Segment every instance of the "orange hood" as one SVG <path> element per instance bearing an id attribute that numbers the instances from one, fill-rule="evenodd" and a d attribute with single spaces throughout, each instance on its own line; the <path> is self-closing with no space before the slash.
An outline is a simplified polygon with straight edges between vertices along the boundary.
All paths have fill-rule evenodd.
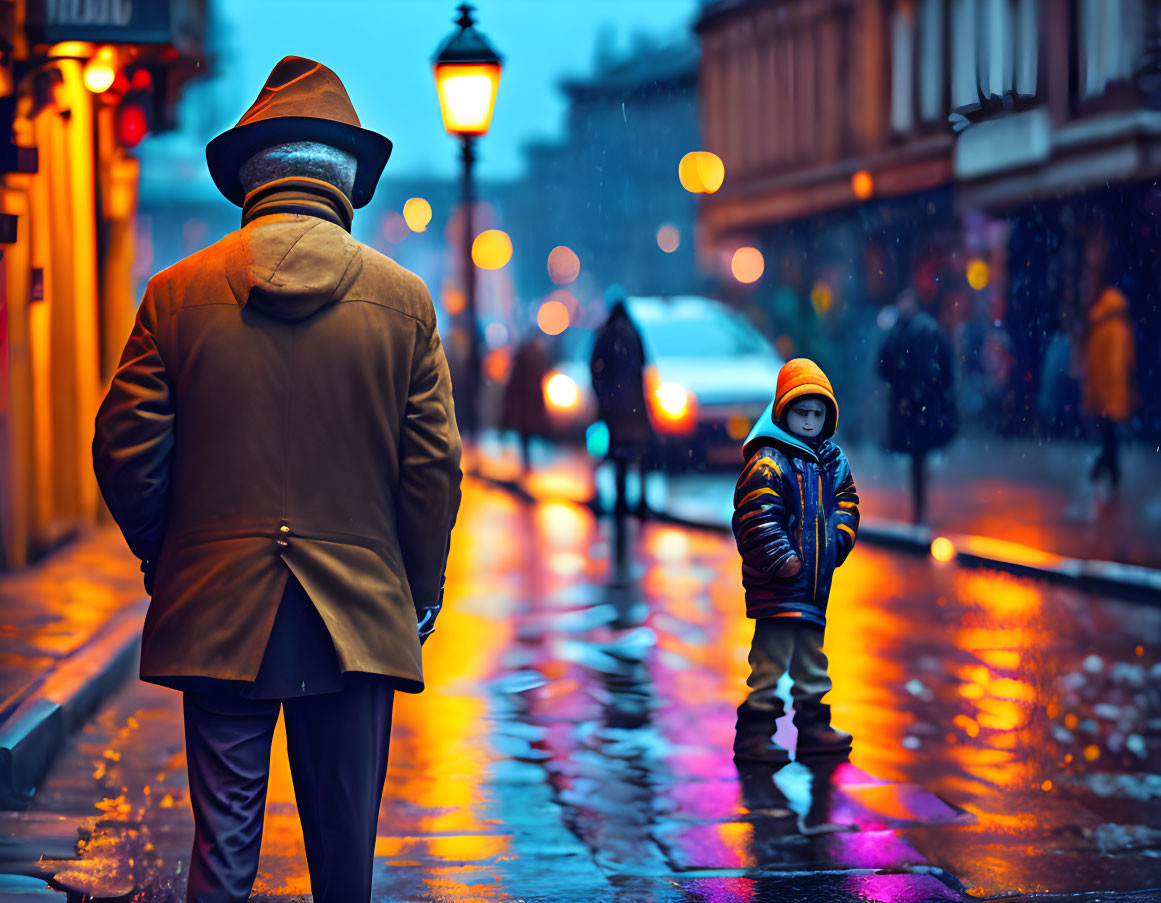
<path id="1" fill-rule="evenodd" d="M 780 369 L 773 409 L 774 422 L 780 423 L 787 405 L 794 399 L 809 395 L 821 397 L 830 410 L 820 438 L 827 439 L 834 435 L 838 421 L 838 405 L 830 382 L 819 366 L 810 359 L 798 358 L 789 361 Z"/>

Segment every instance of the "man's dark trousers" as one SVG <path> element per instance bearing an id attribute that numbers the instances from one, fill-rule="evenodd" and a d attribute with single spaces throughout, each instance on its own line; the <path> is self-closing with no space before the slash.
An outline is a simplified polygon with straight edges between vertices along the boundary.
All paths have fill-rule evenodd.
<path id="1" fill-rule="evenodd" d="M 280 708 L 284 711 L 290 765 L 303 832 L 315 903 L 359 903 L 370 899 L 377 816 L 386 773 L 394 688 L 391 679 L 376 675 L 342 672 L 324 623 L 298 581 L 290 575 L 262 664 L 253 684 L 211 681 L 197 687 L 187 683 L 183 699 L 191 803 L 195 820 L 195 839 L 189 875 L 189 903 L 242 903 L 248 899 L 258 868 L 272 738 Z"/>

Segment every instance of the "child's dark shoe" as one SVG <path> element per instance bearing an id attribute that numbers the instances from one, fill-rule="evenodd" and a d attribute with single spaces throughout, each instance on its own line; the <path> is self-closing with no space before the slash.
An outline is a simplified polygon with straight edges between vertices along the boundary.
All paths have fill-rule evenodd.
<path id="1" fill-rule="evenodd" d="M 790 755 L 788 750 L 775 743 L 770 735 L 759 734 L 737 734 L 733 745 L 734 759 L 741 762 L 753 762 L 776 766 L 784 765 L 790 763 Z"/>
<path id="2" fill-rule="evenodd" d="M 820 756 L 845 755 L 851 751 L 853 738 L 851 734 L 826 725 L 813 725 L 799 729 L 795 756 L 800 759 L 805 757 Z"/>

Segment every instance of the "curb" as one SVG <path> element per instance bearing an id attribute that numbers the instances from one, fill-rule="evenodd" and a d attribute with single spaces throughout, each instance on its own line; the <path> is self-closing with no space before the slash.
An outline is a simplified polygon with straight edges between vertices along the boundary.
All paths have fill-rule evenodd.
<path id="1" fill-rule="evenodd" d="M 1069 558 L 1015 543 L 977 536 L 939 533 L 928 527 L 887 520 L 863 519 L 859 529 L 859 540 L 870 544 L 930 556 L 933 539 L 942 537 L 950 542 L 954 553 L 947 563 L 957 563 L 966 567 L 994 569 L 1072 586 L 1086 593 L 1104 595 L 1161 607 L 1161 570 L 1109 561 Z M 655 521 L 728 535 L 732 532 L 729 525 L 713 519 L 678 515 L 665 511 L 652 511 L 649 518 Z M 524 501 L 538 501 L 518 480 L 496 478 L 473 467 L 468 475 L 515 495 Z M 599 516 L 601 512 L 594 496 L 583 504 Z"/>
<path id="2" fill-rule="evenodd" d="M 83 725 L 90 712 L 122 683 L 136 668 L 140 644 L 141 627 L 147 599 L 119 612 L 82 646 L 59 661 L 31 686 L 26 696 L 0 724 L 0 806 L 18 806 L 32 797 L 64 741 Z"/>

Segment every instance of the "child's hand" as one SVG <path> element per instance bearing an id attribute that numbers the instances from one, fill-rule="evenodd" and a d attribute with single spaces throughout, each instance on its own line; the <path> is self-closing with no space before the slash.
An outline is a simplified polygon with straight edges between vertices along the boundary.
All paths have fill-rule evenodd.
<path id="1" fill-rule="evenodd" d="M 785 562 L 777 571 L 776 576 L 782 578 L 789 578 L 798 574 L 802 566 L 801 561 L 797 555 L 794 555 Z"/>

